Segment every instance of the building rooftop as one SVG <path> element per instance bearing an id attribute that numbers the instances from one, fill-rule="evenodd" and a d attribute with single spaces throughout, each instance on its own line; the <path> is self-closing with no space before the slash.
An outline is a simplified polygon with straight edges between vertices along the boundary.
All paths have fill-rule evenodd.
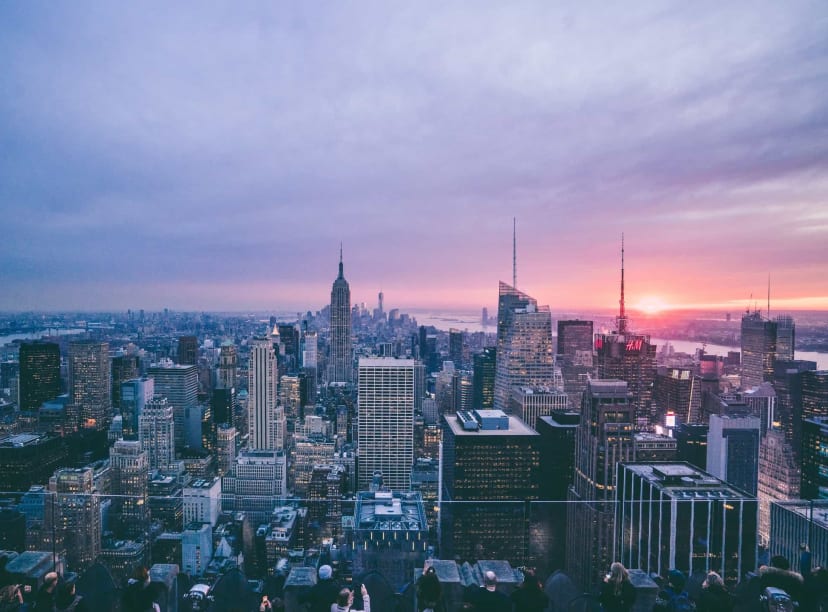
<path id="1" fill-rule="evenodd" d="M 356 528 L 360 530 L 404 531 L 421 530 L 426 529 L 426 525 L 422 498 L 419 493 L 393 493 L 389 491 L 359 492 L 355 510 Z"/>
<path id="2" fill-rule="evenodd" d="M 443 416 L 455 436 L 461 436 L 465 437 L 470 436 L 499 436 L 503 437 L 508 436 L 535 436 L 539 435 L 538 433 L 517 417 L 506 415 L 508 419 L 508 429 L 497 429 L 487 430 L 483 429 L 471 430 L 466 430 L 456 415 L 447 415 Z M 497 411 L 477 411 L 480 412 L 499 412 Z"/>
<path id="3" fill-rule="evenodd" d="M 411 359 L 399 359 L 391 357 L 361 357 L 359 360 L 359 367 L 411 367 L 417 365 L 417 360 Z"/>
<path id="4" fill-rule="evenodd" d="M 756 498 L 724 482 L 702 470 L 686 462 L 677 462 L 673 463 L 623 463 L 624 468 L 634 472 L 644 479 L 658 486 L 665 495 L 678 500 L 709 499 L 754 499 Z"/>

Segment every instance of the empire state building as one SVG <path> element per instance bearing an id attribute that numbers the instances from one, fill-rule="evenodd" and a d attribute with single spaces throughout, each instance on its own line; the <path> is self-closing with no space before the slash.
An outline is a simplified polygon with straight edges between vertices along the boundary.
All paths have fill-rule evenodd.
<path id="1" fill-rule="evenodd" d="M 351 315 L 350 292 L 349 284 L 344 277 L 342 256 L 342 252 L 340 248 L 339 273 L 332 286 L 330 316 L 331 327 L 330 338 L 330 350 L 328 370 L 328 383 L 350 383 L 353 379 L 352 348 L 351 335 Z"/>

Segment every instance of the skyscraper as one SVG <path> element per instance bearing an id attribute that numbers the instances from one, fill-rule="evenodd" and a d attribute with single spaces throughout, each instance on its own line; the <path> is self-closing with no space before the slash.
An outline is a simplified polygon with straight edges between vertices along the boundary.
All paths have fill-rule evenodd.
<path id="1" fill-rule="evenodd" d="M 761 422 L 759 417 L 749 416 L 722 416 L 714 414 L 710 416 L 707 444 L 707 471 L 714 476 L 755 496 L 757 491 L 760 432 Z"/>
<path id="2" fill-rule="evenodd" d="M 54 513 L 54 528 L 55 538 L 61 542 L 66 554 L 67 564 L 72 571 L 81 573 L 94 563 L 101 551 L 101 516 L 100 501 L 94 485 L 94 472 L 92 468 L 62 469 L 57 471 L 54 477 L 57 509 Z"/>
<path id="3" fill-rule="evenodd" d="M 465 364 L 464 353 L 464 334 L 462 330 L 451 328 L 449 331 L 449 358 L 454 364 L 456 369 L 463 369 Z"/>
<path id="4" fill-rule="evenodd" d="M 137 436 L 138 430 L 138 423 L 139 417 L 146 403 L 154 398 L 154 379 L 150 378 L 135 378 L 121 383 L 120 388 L 120 393 L 121 397 L 120 406 L 123 423 L 123 433 L 125 437 L 130 438 Z"/>
<path id="5" fill-rule="evenodd" d="M 216 387 L 222 389 L 228 389 L 237 387 L 237 376 L 238 360 L 236 347 L 231 341 L 227 340 L 221 343 L 219 358 L 219 362 L 217 370 L 217 374 Z"/>
<path id="6" fill-rule="evenodd" d="M 284 443 L 283 436 L 280 444 L 277 438 L 276 423 L 278 375 L 276 357 L 272 344 L 267 339 L 257 339 L 252 341 L 248 371 L 248 411 L 249 447 L 253 450 L 275 450 L 282 447 Z"/>
<path id="7" fill-rule="evenodd" d="M 175 424 L 175 444 L 179 449 L 184 447 L 188 437 L 187 424 L 188 419 L 192 425 L 194 421 L 187 418 L 189 412 L 197 409 L 198 375 L 196 365 L 174 365 L 168 359 L 161 363 L 154 365 L 148 369 L 148 375 L 154 379 L 154 388 L 155 394 L 166 398 L 173 411 Z M 200 440 L 200 431 L 198 435 Z"/>
<path id="8" fill-rule="evenodd" d="M 406 491 L 410 489 L 410 477 L 413 461 L 415 390 L 415 369 L 418 364 L 412 359 L 374 358 L 361 358 L 359 362 L 358 389 L 358 441 L 359 463 L 358 484 L 359 490 L 368 490 L 374 473 L 380 470 L 385 485 L 393 490 Z"/>
<path id="9" fill-rule="evenodd" d="M 196 365 L 198 357 L 198 344 L 197 337 L 189 335 L 187 336 L 180 336 L 178 339 L 177 363 L 181 365 Z"/>
<path id="10" fill-rule="evenodd" d="M 111 361 L 111 378 L 112 406 L 116 415 L 121 407 L 121 384 L 125 381 L 137 378 L 140 372 L 137 355 L 128 355 L 124 354 L 114 356 Z"/>
<path id="11" fill-rule="evenodd" d="M 537 300 L 500 281 L 499 288 L 497 349 L 496 363 L 494 409 L 508 411 L 512 386 L 549 386 L 553 384 L 554 373 L 551 316 L 548 306 L 537 307 Z"/>
<path id="12" fill-rule="evenodd" d="M 164 470 L 173 463 L 175 456 L 175 427 L 173 409 L 165 397 L 157 396 L 145 404 L 138 421 L 138 434 L 141 447 L 147 454 L 148 465 L 151 470 Z"/>
<path id="13" fill-rule="evenodd" d="M 473 407 L 477 409 L 492 409 L 494 406 L 494 390 L 496 366 L 496 347 L 485 347 L 482 352 L 474 355 L 473 374 Z"/>
<path id="14" fill-rule="evenodd" d="M 111 421 L 111 375 L 108 342 L 79 341 L 69 343 L 69 398 L 75 412 L 80 418 L 80 427 L 103 430 L 108 428 Z"/>
<path id="15" fill-rule="evenodd" d="M 147 501 L 149 466 L 148 453 L 142 449 L 139 441 L 118 440 L 110 449 L 110 465 L 112 477 L 113 509 L 118 520 L 118 535 L 132 539 L 142 539 L 148 529 L 148 508 Z"/>
<path id="16" fill-rule="evenodd" d="M 477 410 L 443 416 L 443 455 L 441 460 L 443 473 L 443 501 L 440 512 L 442 527 L 441 552 L 445 558 L 457 558 L 471 562 L 477 559 L 504 559 L 514 564 L 526 563 L 529 544 L 529 523 L 526 503 L 540 498 L 540 436 L 522 421 L 497 410 Z"/>
<path id="17" fill-rule="evenodd" d="M 741 388 L 748 389 L 755 387 L 765 381 L 771 381 L 773 377 L 774 360 L 776 355 L 777 323 L 768 319 L 763 318 L 760 311 L 756 310 L 744 314 L 741 321 Z"/>
<path id="18" fill-rule="evenodd" d="M 633 436 L 634 410 L 627 382 L 619 380 L 594 380 L 589 382 L 584 393 L 581 411 L 581 421 L 576 436 L 574 481 L 569 494 L 567 545 L 567 567 L 574 582 L 584 588 L 590 588 L 598 583 L 601 572 L 605 571 L 611 561 L 614 524 L 614 507 L 616 463 L 634 460 L 634 443 Z"/>
<path id="19" fill-rule="evenodd" d="M 593 339 L 593 322 L 582 320 L 559 320 L 557 323 L 557 354 L 569 359 L 571 362 L 575 362 L 579 353 L 588 353 L 590 357 L 592 353 Z"/>
<path id="20" fill-rule="evenodd" d="M 25 342 L 20 345 L 19 354 L 19 407 L 21 411 L 37 411 L 41 404 L 45 401 L 53 399 L 60 394 L 60 350 L 57 344 L 45 342 Z"/>
<path id="21" fill-rule="evenodd" d="M 615 539 L 609 553 L 626 566 L 640 569 L 648 574 L 665 575 L 673 568 L 693 575 L 714 570 L 731 583 L 743 579 L 744 573 L 756 567 L 756 499 L 687 463 L 619 463 L 618 467 Z"/>
<path id="22" fill-rule="evenodd" d="M 651 344 L 649 335 L 632 333 L 628 328 L 629 321 L 625 309 L 624 262 L 624 245 L 622 236 L 621 265 L 621 283 L 619 315 L 616 319 L 616 330 L 607 334 L 597 334 L 595 340 L 595 364 L 597 377 L 603 379 L 615 379 L 627 382 L 635 418 L 634 422 L 638 428 L 646 429 L 657 422 L 658 416 L 652 405 L 652 392 L 656 370 L 656 346 Z"/>
<path id="23" fill-rule="evenodd" d="M 801 475 L 801 499 L 828 499 L 828 460 L 825 455 L 825 450 L 828 446 L 828 417 L 821 416 L 803 420 L 802 426 L 803 430 L 802 437 Z"/>
<path id="24" fill-rule="evenodd" d="M 762 436 L 759 451 L 757 495 L 759 503 L 758 534 L 760 544 L 767 546 L 770 538 L 770 505 L 776 502 L 799 499 L 801 475 L 796 453 L 782 430 L 778 429 L 771 429 Z"/>
<path id="25" fill-rule="evenodd" d="M 795 324 L 792 316 L 780 315 L 775 320 L 777 328 L 776 349 L 775 359 L 789 361 L 795 359 Z"/>
<path id="26" fill-rule="evenodd" d="M 350 290 L 349 285 L 344 276 L 342 253 L 340 249 L 339 273 L 333 284 L 331 293 L 330 322 L 330 352 L 328 368 L 329 372 L 328 383 L 352 383 L 353 373 L 351 335 L 351 319 Z"/>

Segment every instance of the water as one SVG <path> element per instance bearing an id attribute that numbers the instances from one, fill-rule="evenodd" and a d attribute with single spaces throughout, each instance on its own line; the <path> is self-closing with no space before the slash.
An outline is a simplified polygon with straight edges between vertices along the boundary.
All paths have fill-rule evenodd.
<path id="1" fill-rule="evenodd" d="M 52 336 L 75 335 L 87 332 L 82 328 L 66 328 L 62 329 L 50 328 L 27 333 L 18 334 L 0 335 L 0 347 L 18 340 L 36 340 L 46 336 Z"/>
<path id="2" fill-rule="evenodd" d="M 660 347 L 669 342 L 673 347 L 675 351 L 687 353 L 693 355 L 697 349 L 702 348 L 703 342 L 682 340 L 668 340 L 656 338 L 651 338 L 652 342 Z M 813 361 L 817 363 L 817 369 L 822 370 L 828 369 L 828 353 L 822 353 L 811 351 L 801 351 L 797 350 L 795 353 L 795 359 Z M 740 351 L 740 346 L 727 346 L 707 343 L 705 347 L 706 354 L 725 356 L 731 351 Z"/>

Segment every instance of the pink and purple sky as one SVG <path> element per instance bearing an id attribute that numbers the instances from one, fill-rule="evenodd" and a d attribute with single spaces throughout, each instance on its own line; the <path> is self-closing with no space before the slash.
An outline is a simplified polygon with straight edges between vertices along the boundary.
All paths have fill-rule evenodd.
<path id="1" fill-rule="evenodd" d="M 319 308 L 328 300 L 341 240 L 354 301 L 373 303 L 381 287 L 389 307 L 493 308 L 499 279 L 511 280 L 511 217 L 518 218 L 518 285 L 556 310 L 616 306 L 620 234 L 626 234 L 628 304 L 744 308 L 751 294 L 762 302 L 770 273 L 775 309 L 828 309 L 828 10 L 824 1 L 573 3 L 532 2 L 302 3 L 123 3 L 59 1 L 46 6 L 21 2 L 0 4 L 0 310 L 161 308 L 223 310 Z"/>

